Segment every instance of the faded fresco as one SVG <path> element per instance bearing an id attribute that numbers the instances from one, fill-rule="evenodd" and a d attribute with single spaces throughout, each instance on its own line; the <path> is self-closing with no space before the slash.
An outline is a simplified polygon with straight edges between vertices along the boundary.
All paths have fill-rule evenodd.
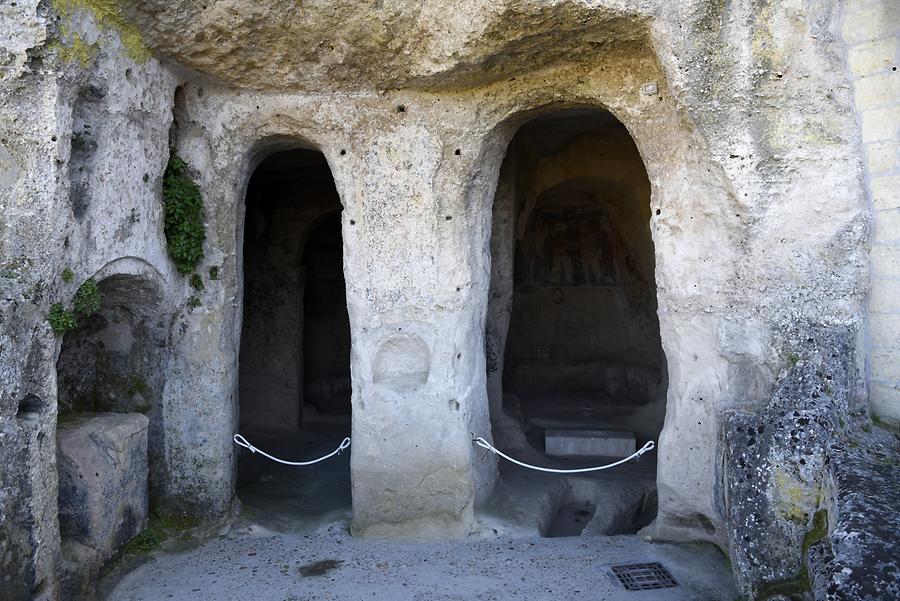
<path id="1" fill-rule="evenodd" d="M 537 209 L 532 215 L 523 241 L 517 251 L 517 284 L 524 286 L 547 287 L 582 287 L 620 285 L 622 280 L 613 255 L 613 235 L 608 216 L 603 208 L 595 204 L 580 206 L 563 206 L 561 202 Z"/>

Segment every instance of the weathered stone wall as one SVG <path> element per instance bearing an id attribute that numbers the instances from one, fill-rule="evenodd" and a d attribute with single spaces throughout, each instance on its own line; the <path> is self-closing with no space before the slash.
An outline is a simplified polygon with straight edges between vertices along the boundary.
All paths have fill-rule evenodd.
<path id="1" fill-rule="evenodd" d="M 3 78 L 0 82 L 0 324 L 0 466 L 0 526 L 0 583 L 10 599 L 52 595 L 59 552 L 54 455 L 59 342 L 45 320 L 51 303 L 69 301 L 80 280 L 123 270 L 158 283 L 168 310 L 164 390 L 161 399 L 164 480 L 159 500 L 165 510 L 207 517 L 225 514 L 233 495 L 238 363 L 242 323 L 244 194 L 255 165 L 276 150 L 312 146 L 326 155 L 340 198 L 352 350 L 354 533 L 393 536 L 462 536 L 478 530 L 474 507 L 488 496 L 496 478 L 496 464 L 473 449 L 471 435 L 490 436 L 484 345 L 491 267 L 491 221 L 500 168 L 508 143 L 519 126 L 542 113 L 574 106 L 606 108 L 626 126 L 649 175 L 660 335 L 668 366 L 667 418 L 659 441 L 659 516 L 646 533 L 660 538 L 713 541 L 727 549 L 721 468 L 720 415 L 725 408 L 752 409 L 765 404 L 790 356 L 799 321 L 857 330 L 864 320 L 869 214 L 860 176 L 858 130 L 840 34 L 838 2 L 717 2 L 709 0 L 612 2 L 472 2 L 448 15 L 446 3 L 387 3 L 379 9 L 353 2 L 321 2 L 301 12 L 289 1 L 259 5 L 233 0 L 206 5 L 184 1 L 127 3 L 127 16 L 110 3 L 21 1 L 2 9 Z M 206 288 L 198 294 L 166 257 L 160 191 L 177 85 L 183 83 L 172 140 L 204 192 L 206 225 L 205 258 L 198 267 Z M 59 279 L 66 265 L 77 275 L 71 286 Z"/>
<path id="2" fill-rule="evenodd" d="M 865 186 L 873 214 L 873 237 L 870 258 L 870 285 L 868 333 L 868 356 L 869 396 L 872 413 L 887 422 L 900 423 L 900 70 L 900 11 L 891 0 L 852 1 L 845 2 L 843 10 L 842 32 L 847 48 L 847 65 L 855 94 L 855 104 L 859 120 L 864 157 Z"/>
<path id="3" fill-rule="evenodd" d="M 91 277 L 98 281 L 120 274 L 135 276 L 170 294 L 178 285 L 163 246 L 158 186 L 165 166 L 174 77 L 153 59 L 136 62 L 123 50 L 115 27 L 100 26 L 89 12 L 79 11 L 57 21 L 48 2 L 20 2 L 3 6 L 4 61 L 2 91 L 3 186 L 0 192 L 2 287 L 0 433 L 0 489 L 0 567 L 3 595 L 13 599 L 52 596 L 59 567 L 56 450 L 57 389 L 56 366 L 62 340 L 52 333 L 46 317 L 53 302 L 70 306 L 78 284 Z M 66 267 L 74 272 L 70 284 L 61 278 Z"/>

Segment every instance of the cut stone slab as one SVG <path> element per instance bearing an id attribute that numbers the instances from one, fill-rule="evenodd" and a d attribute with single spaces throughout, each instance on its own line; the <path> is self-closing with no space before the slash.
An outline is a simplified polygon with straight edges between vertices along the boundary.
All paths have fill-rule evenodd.
<path id="1" fill-rule="evenodd" d="M 629 432 L 604 430 L 546 430 L 545 435 L 545 453 L 552 456 L 587 456 L 626 457 L 636 452 L 636 443 L 634 435 Z"/>
<path id="2" fill-rule="evenodd" d="M 57 461 L 59 477 L 59 491 L 58 495 L 60 531 L 63 538 L 73 540 L 98 552 L 102 561 L 111 558 L 119 548 L 146 527 L 148 515 L 148 487 L 147 436 L 149 419 L 140 413 L 101 413 L 97 414 L 83 414 L 61 421 L 57 430 Z"/>

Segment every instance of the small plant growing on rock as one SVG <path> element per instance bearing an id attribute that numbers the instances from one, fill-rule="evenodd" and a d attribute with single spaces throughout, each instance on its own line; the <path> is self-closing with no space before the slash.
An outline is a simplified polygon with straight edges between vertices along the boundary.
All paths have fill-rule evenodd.
<path id="1" fill-rule="evenodd" d="M 195 296 L 191 296 L 188 301 L 188 306 L 192 309 L 199 307 L 201 304 L 199 297 Z"/>
<path id="2" fill-rule="evenodd" d="M 75 312 L 86 317 L 93 315 L 99 310 L 101 303 L 101 295 L 98 287 L 96 283 L 93 279 L 87 279 L 79 288 L 76 293 L 73 301 Z"/>
<path id="3" fill-rule="evenodd" d="M 67 266 L 62 272 L 61 277 L 64 283 L 71 283 L 74 278 L 74 274 L 72 270 Z"/>
<path id="4" fill-rule="evenodd" d="M 187 172 L 187 164 L 172 150 L 163 180 L 163 191 L 165 222 L 164 230 L 167 242 L 168 252 L 179 272 L 185 274 L 192 272 L 204 255 L 203 248 L 205 233 L 202 197 L 199 188 Z"/>
<path id="5" fill-rule="evenodd" d="M 219 269 L 217 266 L 213 266 L 209 268 L 209 279 L 214 281 L 218 279 L 219 273 Z"/>
<path id="6" fill-rule="evenodd" d="M 48 321 L 52 329 L 55 334 L 63 334 L 77 327 L 77 320 L 74 314 L 63 307 L 62 303 L 56 303 L 51 306 L 48 316 Z"/>
<path id="7" fill-rule="evenodd" d="M 204 289 L 204 285 L 202 279 L 200 275 L 196 273 L 191 275 L 189 282 L 191 287 L 198 291 L 202 291 Z"/>

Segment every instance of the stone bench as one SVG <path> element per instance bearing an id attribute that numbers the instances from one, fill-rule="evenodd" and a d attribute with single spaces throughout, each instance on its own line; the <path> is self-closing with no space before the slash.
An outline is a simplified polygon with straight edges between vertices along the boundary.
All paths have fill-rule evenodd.
<path id="1" fill-rule="evenodd" d="M 57 431 L 57 462 L 59 478 L 58 502 L 60 531 L 63 539 L 71 540 L 96 551 L 100 562 L 109 560 L 122 545 L 146 528 L 148 516 L 148 417 L 138 413 L 87 413 L 60 420 Z"/>

